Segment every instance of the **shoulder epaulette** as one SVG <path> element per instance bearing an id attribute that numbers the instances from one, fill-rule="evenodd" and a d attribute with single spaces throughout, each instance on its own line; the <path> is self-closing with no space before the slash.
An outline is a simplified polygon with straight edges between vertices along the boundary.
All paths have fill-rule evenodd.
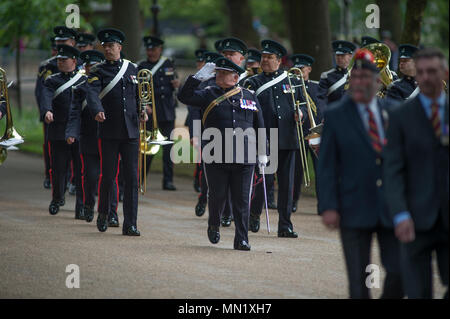
<path id="1" fill-rule="evenodd" d="M 327 78 L 329 73 L 336 71 L 336 69 L 334 68 L 331 69 L 322 73 L 320 78 L 322 79 L 326 79 Z"/>
<path id="2" fill-rule="evenodd" d="M 319 84 L 319 82 L 314 80 L 310 80 L 308 81 L 315 84 Z"/>
<path id="3" fill-rule="evenodd" d="M 56 58 L 56 56 L 52 56 L 54 57 L 51 57 L 45 60 L 40 63 L 40 66 L 44 66 L 51 62 L 52 60 Z"/>

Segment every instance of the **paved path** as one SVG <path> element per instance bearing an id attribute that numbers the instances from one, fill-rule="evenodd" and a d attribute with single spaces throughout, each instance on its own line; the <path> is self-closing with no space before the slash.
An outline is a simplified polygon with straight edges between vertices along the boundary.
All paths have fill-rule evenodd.
<path id="1" fill-rule="evenodd" d="M 217 245 L 210 244 L 206 236 L 207 214 L 200 218 L 194 215 L 196 196 L 193 190 L 191 180 L 174 178 L 178 192 L 161 191 L 161 176 L 153 174 L 149 178 L 150 187 L 146 195 L 140 198 L 138 224 L 142 236 L 138 238 L 121 236 L 121 228 L 109 228 L 106 233 L 98 233 L 94 222 L 89 224 L 74 219 L 74 196 L 66 195 L 66 204 L 56 216 L 49 215 L 50 191 L 42 188 L 43 163 L 40 158 L 16 152 L 10 152 L 8 159 L 0 169 L 0 298 L 347 298 L 346 276 L 338 233 L 326 231 L 314 213 L 316 202 L 313 198 L 303 198 L 298 212 L 293 215 L 293 224 L 301 236 L 297 239 L 279 239 L 274 232 L 267 234 L 264 219 L 259 233 L 249 235 L 252 251 L 244 252 L 232 250 L 234 226 L 221 230 L 221 242 Z M 66 267 L 71 263 L 80 267 L 80 289 L 66 289 Z M 277 212 L 270 210 L 271 228 L 276 232 Z M 378 252 L 374 246 L 374 262 L 378 264 Z M 379 296 L 381 289 L 373 289 L 373 296 Z M 119 217 L 122 221 L 122 209 L 120 205 Z"/>

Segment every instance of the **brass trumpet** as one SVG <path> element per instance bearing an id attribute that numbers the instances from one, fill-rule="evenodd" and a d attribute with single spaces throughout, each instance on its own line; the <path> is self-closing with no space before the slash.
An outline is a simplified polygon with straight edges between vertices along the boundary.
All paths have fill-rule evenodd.
<path id="1" fill-rule="evenodd" d="M 23 138 L 19 135 L 13 126 L 13 122 L 9 100 L 7 81 L 6 73 L 4 69 L 0 68 L 0 101 L 4 101 L 6 104 L 6 126 L 4 134 L 0 139 L 0 165 L 6 160 L 7 156 L 7 151 L 10 147 L 12 149 L 16 145 L 24 142 Z"/>

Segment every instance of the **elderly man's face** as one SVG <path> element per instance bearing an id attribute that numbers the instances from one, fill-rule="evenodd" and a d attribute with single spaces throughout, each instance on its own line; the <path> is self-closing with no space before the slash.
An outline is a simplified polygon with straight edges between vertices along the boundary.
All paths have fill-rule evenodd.
<path id="1" fill-rule="evenodd" d="M 230 71 L 226 70 L 216 69 L 216 84 L 220 87 L 224 89 L 232 87 L 236 85 L 239 79 L 239 75 L 235 72 Z"/>
<path id="2" fill-rule="evenodd" d="M 429 97 L 438 97 L 443 89 L 443 80 L 448 79 L 448 67 L 444 66 L 438 57 L 431 58 L 422 58 L 418 59 L 415 63 L 416 69 L 416 80 L 420 89 L 422 93 Z"/>
<path id="3" fill-rule="evenodd" d="M 379 79 L 377 74 L 370 70 L 361 68 L 353 68 L 351 72 L 349 83 L 349 93 L 353 100 L 357 103 L 362 103 L 366 104 L 370 102 L 374 97 L 379 89 L 380 83 Z"/>
<path id="4" fill-rule="evenodd" d="M 278 70 L 281 64 L 281 58 L 280 58 L 275 54 L 271 54 L 263 53 L 262 56 L 261 63 L 261 67 L 264 72 L 268 72 L 269 73 L 274 72 Z"/>

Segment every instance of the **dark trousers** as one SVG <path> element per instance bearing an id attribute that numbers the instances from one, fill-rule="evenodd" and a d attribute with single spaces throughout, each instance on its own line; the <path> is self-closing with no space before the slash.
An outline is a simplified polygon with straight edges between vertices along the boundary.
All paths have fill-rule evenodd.
<path id="1" fill-rule="evenodd" d="M 232 164 L 217 164 L 213 163 L 204 165 L 206 178 L 208 183 L 208 208 L 209 212 L 208 225 L 219 227 L 221 214 L 224 209 L 229 193 L 231 193 L 232 212 L 234 217 L 235 229 L 235 244 L 243 240 L 248 241 L 249 206 L 254 168 L 254 165 Z"/>
<path id="2" fill-rule="evenodd" d="M 163 153 L 163 184 L 170 182 L 173 182 L 173 164 L 170 155 L 172 147 L 172 144 L 161 146 Z M 163 122 L 158 122 L 158 126 L 161 133 L 164 137 L 170 138 L 171 133 L 174 128 L 174 121 L 165 121 Z M 151 163 L 154 156 L 147 156 L 147 176 L 150 169 Z"/>
<path id="3" fill-rule="evenodd" d="M 301 186 L 304 180 L 304 173 L 302 165 L 299 151 L 295 151 L 295 169 L 294 178 L 293 199 L 293 203 L 297 202 L 300 198 L 301 192 Z M 308 144 L 304 144 L 308 147 L 306 148 L 307 156 L 307 158 L 310 153 L 313 164 L 315 180 L 316 192 L 317 195 L 317 170 L 318 158 L 316 157 L 308 146 Z M 309 172 L 310 177 L 312 172 Z"/>
<path id="4" fill-rule="evenodd" d="M 50 174 L 51 164 L 49 149 L 49 142 L 47 137 L 48 123 L 47 125 L 44 121 L 43 125 L 44 137 L 43 150 L 44 158 L 45 176 L 46 178 L 50 178 Z"/>
<path id="5" fill-rule="evenodd" d="M 100 159 L 98 154 L 85 153 L 80 155 L 82 166 L 82 175 L 81 179 L 82 183 L 83 199 L 83 205 L 92 209 L 94 208 L 95 202 L 95 197 L 98 190 L 99 185 L 100 165 Z M 118 220 L 117 210 L 118 206 L 118 185 L 117 180 L 114 180 L 113 189 L 111 193 L 111 197 L 109 214 L 109 218 L 115 217 Z"/>
<path id="6" fill-rule="evenodd" d="M 350 298 L 355 299 L 366 299 L 370 298 L 370 294 L 369 289 L 366 284 L 366 280 L 370 273 L 366 272 L 366 268 L 370 263 L 370 256 L 373 234 L 376 233 L 380 251 L 381 263 L 385 268 L 387 273 L 384 283 L 382 298 L 386 299 L 403 298 L 404 294 L 402 284 L 402 280 L 400 258 L 400 245 L 392 229 L 381 228 L 368 229 L 341 228 L 340 233 L 345 259 L 349 284 Z"/>
<path id="7" fill-rule="evenodd" d="M 277 170 L 278 190 L 278 194 L 277 207 L 279 215 L 278 227 L 278 231 L 284 231 L 289 228 L 294 229 L 291 220 L 291 215 L 293 203 L 293 195 L 295 154 L 296 150 L 279 150 L 278 155 L 278 166 Z M 258 179 L 258 183 L 256 184 L 251 206 L 251 213 L 254 215 L 260 216 L 264 205 L 264 187 L 260 177 Z"/>
<path id="8" fill-rule="evenodd" d="M 432 279 L 432 253 L 435 252 L 437 259 L 437 263 L 441 281 L 443 285 L 447 286 L 447 290 L 445 298 L 448 298 L 449 272 L 449 235 L 448 230 L 445 230 L 442 220 L 439 218 L 436 224 L 431 230 L 424 232 L 417 231 L 415 239 L 412 243 L 401 244 L 401 252 L 404 269 L 404 287 L 408 298 L 425 298 L 429 299 L 433 298 Z"/>
<path id="9" fill-rule="evenodd" d="M 117 192 L 118 188 L 114 188 L 114 182 L 118 177 L 119 155 L 123 163 L 124 189 L 123 211 L 124 217 L 123 227 L 126 228 L 137 225 L 138 193 L 138 161 L 139 139 L 125 139 L 121 140 L 103 139 L 99 139 L 100 163 L 100 174 L 98 206 L 98 213 L 108 215 L 111 205 L 112 193 Z"/>
<path id="10" fill-rule="evenodd" d="M 66 190 L 67 176 L 67 172 L 70 168 L 72 159 L 73 171 L 75 176 L 76 196 L 76 206 L 78 207 L 83 204 L 83 196 L 81 178 L 81 162 L 78 141 L 70 145 L 65 142 L 67 141 L 58 140 L 49 142 L 49 156 L 51 160 L 51 167 L 52 197 L 54 201 L 63 199 Z"/>

